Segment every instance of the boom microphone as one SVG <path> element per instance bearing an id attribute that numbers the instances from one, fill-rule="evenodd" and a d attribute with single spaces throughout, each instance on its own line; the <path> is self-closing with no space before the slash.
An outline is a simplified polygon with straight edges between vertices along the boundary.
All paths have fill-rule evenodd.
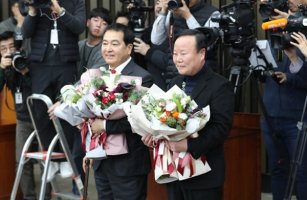
<path id="1" fill-rule="evenodd" d="M 262 29 L 265 30 L 271 29 L 275 28 L 284 27 L 287 25 L 288 21 L 286 18 L 279 18 L 281 19 L 273 20 L 268 22 L 262 23 Z"/>

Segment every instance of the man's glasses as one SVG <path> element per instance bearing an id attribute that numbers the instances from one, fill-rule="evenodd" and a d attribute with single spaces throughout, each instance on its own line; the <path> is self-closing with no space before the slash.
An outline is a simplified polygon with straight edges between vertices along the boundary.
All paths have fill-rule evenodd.
<path id="1" fill-rule="evenodd" d="M 0 47 L 0 49 L 1 55 L 2 55 L 6 53 L 11 53 L 15 51 L 15 47 L 13 46 L 9 46 L 11 47 Z"/>

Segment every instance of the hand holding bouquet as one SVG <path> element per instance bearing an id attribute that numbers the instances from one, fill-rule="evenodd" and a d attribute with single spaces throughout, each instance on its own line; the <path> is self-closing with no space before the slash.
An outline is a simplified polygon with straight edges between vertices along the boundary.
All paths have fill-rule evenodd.
<path id="1" fill-rule="evenodd" d="M 126 115 L 122 108 L 124 103 L 134 103 L 140 99 L 143 90 L 140 89 L 142 81 L 140 77 L 124 76 L 120 74 L 114 74 L 103 68 L 98 69 L 91 69 L 81 75 L 81 83 L 76 86 L 69 85 L 62 88 L 62 98 L 64 102 L 57 110 L 56 114 L 57 116 L 66 120 L 73 125 L 77 125 L 81 124 L 82 141 L 84 148 L 89 153 L 97 148 L 105 148 L 107 155 L 116 155 L 128 152 L 125 135 L 123 134 L 110 135 L 108 136 L 103 132 L 100 137 L 94 138 L 90 131 L 89 124 L 92 118 L 98 118 L 110 120 L 119 119 L 126 116 Z"/>
<path id="2" fill-rule="evenodd" d="M 176 153 L 169 150 L 165 144 L 168 141 L 178 141 L 190 137 L 198 137 L 197 131 L 203 128 L 210 118 L 210 111 L 209 106 L 198 110 L 198 105 L 177 86 L 175 86 L 165 93 L 155 85 L 150 88 L 137 105 L 131 106 L 129 111 L 126 112 L 130 123 L 134 132 L 143 136 L 150 133 L 157 142 L 154 152 L 155 180 L 159 183 L 165 183 L 177 180 L 182 180 L 196 176 L 207 172 L 211 170 L 204 157 L 197 159 L 193 159 L 189 153 L 185 152 Z"/>

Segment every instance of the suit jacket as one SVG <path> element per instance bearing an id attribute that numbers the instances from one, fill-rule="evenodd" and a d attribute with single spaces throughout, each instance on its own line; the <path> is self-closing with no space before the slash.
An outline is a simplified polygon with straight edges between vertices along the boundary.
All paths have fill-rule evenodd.
<path id="1" fill-rule="evenodd" d="M 106 164 L 111 166 L 114 170 L 114 174 L 118 176 L 128 176 L 143 175 L 148 174 L 151 169 L 150 156 L 148 148 L 143 143 L 140 136 L 136 133 L 132 133 L 130 124 L 126 117 L 119 120 L 106 120 L 106 131 L 107 135 L 111 134 L 122 133 L 126 134 L 128 149 L 128 154 L 121 155 L 115 156 L 110 156 L 105 160 L 94 160 L 93 169 L 97 170 L 101 164 Z M 150 74 L 131 60 L 123 70 L 121 74 L 125 75 L 142 77 L 142 85 L 145 87 L 150 87 L 153 83 L 153 81 Z"/>
<path id="2" fill-rule="evenodd" d="M 188 152 L 196 159 L 203 155 L 205 155 L 208 162 L 212 170 L 205 174 L 182 181 L 179 183 L 184 187 L 192 189 L 203 189 L 223 186 L 225 169 L 224 156 L 224 143 L 230 131 L 234 110 L 234 94 L 232 84 L 227 79 L 212 71 L 209 67 L 205 67 L 200 73 L 202 73 L 198 79 L 195 86 L 192 91 L 191 97 L 195 100 L 199 107 L 202 108 L 208 105 L 210 106 L 211 118 L 204 128 L 199 133 L 199 138 L 188 138 Z M 170 86 L 177 85 L 181 87 L 184 80 L 184 76 L 178 76 L 171 81 Z"/>

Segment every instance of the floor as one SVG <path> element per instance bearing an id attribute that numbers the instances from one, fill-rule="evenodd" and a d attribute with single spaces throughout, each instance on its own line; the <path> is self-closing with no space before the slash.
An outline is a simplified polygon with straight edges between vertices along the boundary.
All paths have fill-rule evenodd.
<path id="1" fill-rule="evenodd" d="M 61 192 L 67 192 L 65 193 L 71 192 L 72 188 L 72 180 L 70 179 L 63 179 L 57 176 L 56 179 L 56 181 L 57 187 L 62 189 Z M 89 182 L 88 191 L 88 199 L 91 200 L 97 200 L 97 193 L 95 188 L 95 184 L 93 178 L 93 170 L 90 170 Z M 261 198 L 261 200 L 272 200 L 272 195 L 269 193 L 262 193 Z M 35 177 L 36 179 L 36 180 L 38 186 L 40 182 L 39 169 L 37 164 L 35 167 L 35 171 L 37 172 Z M 58 198 L 54 197 L 53 200 L 55 200 Z M 295 200 L 295 198 L 292 199 Z"/>

